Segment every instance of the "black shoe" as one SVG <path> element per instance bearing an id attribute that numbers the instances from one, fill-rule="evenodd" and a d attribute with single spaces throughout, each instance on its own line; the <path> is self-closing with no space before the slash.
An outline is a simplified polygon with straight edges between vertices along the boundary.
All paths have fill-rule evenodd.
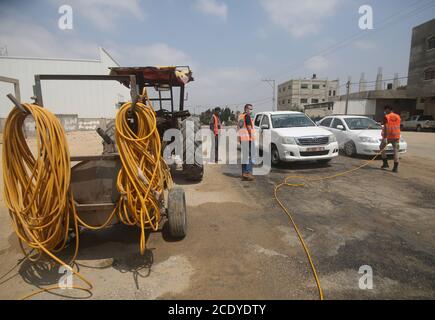
<path id="1" fill-rule="evenodd" d="M 399 163 L 394 163 L 394 167 L 392 171 L 392 172 L 397 173 L 398 173 L 398 169 Z"/>
<path id="2" fill-rule="evenodd" d="M 383 159 L 383 164 L 381 168 L 382 169 L 388 169 L 389 167 L 388 160 L 387 159 Z"/>

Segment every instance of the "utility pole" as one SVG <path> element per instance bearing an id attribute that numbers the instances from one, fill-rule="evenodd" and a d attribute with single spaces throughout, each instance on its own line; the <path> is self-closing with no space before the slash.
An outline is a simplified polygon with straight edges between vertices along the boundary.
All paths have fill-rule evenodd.
<path id="1" fill-rule="evenodd" d="M 276 81 L 272 79 L 264 79 L 261 81 L 266 82 L 272 87 L 273 91 L 273 102 L 272 111 L 275 111 L 276 101 Z"/>
<path id="2" fill-rule="evenodd" d="M 346 84 L 346 96 L 345 111 L 345 115 L 349 114 L 348 113 L 349 96 L 350 92 L 350 88 L 351 82 L 350 77 Z"/>

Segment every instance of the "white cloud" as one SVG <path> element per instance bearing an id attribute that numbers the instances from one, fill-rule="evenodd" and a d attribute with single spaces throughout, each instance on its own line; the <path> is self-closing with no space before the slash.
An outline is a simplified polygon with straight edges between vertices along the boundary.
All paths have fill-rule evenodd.
<path id="1" fill-rule="evenodd" d="M 144 14 L 139 0 L 75 0 L 69 5 L 72 7 L 74 16 L 79 16 L 84 18 L 100 30 L 116 29 L 117 22 L 122 19 L 129 21 L 133 18 L 139 20 L 144 20 Z M 61 6 L 66 3 L 64 0 L 49 0 L 55 5 Z"/>
<path id="2" fill-rule="evenodd" d="M 98 53 L 98 44 L 91 42 L 85 41 L 79 38 L 72 32 L 65 36 L 51 32 L 45 28 L 36 24 L 32 23 L 16 12 L 10 12 L 14 14 L 6 14 L 0 21 L 0 45 L 7 46 L 8 54 L 12 56 L 22 56 L 60 58 L 89 58 L 96 57 Z"/>
<path id="3" fill-rule="evenodd" d="M 107 46 L 108 51 L 111 52 L 115 59 L 120 62 L 121 65 L 152 66 L 188 65 L 193 63 L 191 57 L 186 53 L 181 50 L 172 47 L 165 43 L 154 43 L 156 44 L 144 45 L 126 45 L 120 46 L 117 44 L 112 44 Z"/>
<path id="4" fill-rule="evenodd" d="M 268 14 L 273 23 L 289 32 L 296 37 L 302 37 L 311 34 L 317 33 L 322 28 L 322 20 L 327 17 L 333 15 L 336 11 L 337 6 L 341 0 L 306 0 L 302 1 L 296 0 L 260 0 L 260 2 Z"/>
<path id="5" fill-rule="evenodd" d="M 304 63 L 304 67 L 311 71 L 313 71 L 318 72 L 327 70 L 331 65 L 331 63 L 328 59 L 323 56 L 316 56 L 308 60 Z"/>
<path id="6" fill-rule="evenodd" d="M 376 47 L 375 43 L 369 40 L 358 40 L 353 43 L 353 46 L 357 49 L 365 51 L 369 51 L 375 48 L 377 48 Z"/>
<path id="7" fill-rule="evenodd" d="M 195 7 L 198 11 L 204 14 L 216 16 L 225 20 L 227 19 L 228 13 L 228 6 L 223 2 L 222 2 L 215 0 L 196 0 Z"/>

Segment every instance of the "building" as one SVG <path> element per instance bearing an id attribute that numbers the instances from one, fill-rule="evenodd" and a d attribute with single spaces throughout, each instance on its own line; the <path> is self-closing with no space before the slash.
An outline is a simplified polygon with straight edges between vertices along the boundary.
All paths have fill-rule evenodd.
<path id="1" fill-rule="evenodd" d="M 51 80 L 42 82 L 42 90 L 44 101 L 44 106 L 54 113 L 65 116 L 70 115 L 80 119 L 89 119 L 88 123 L 83 124 L 83 128 L 93 129 L 97 124 L 97 119 L 106 118 L 114 118 L 116 113 L 119 102 L 129 100 L 130 96 L 129 90 L 116 81 L 57 81 Z M 82 74 L 109 75 L 109 67 L 120 66 L 104 49 L 100 47 L 98 60 L 18 57 L 6 56 L 0 56 L 0 76 L 18 79 L 19 81 L 22 102 L 32 102 L 34 79 L 34 74 Z M 13 104 L 5 97 L 9 93 L 14 93 L 13 84 L 0 82 L 0 118 L 4 120 L 8 116 Z"/>
<path id="2" fill-rule="evenodd" d="M 290 80 L 278 86 L 278 110 L 303 110 L 304 105 L 318 103 L 327 102 L 331 98 L 339 95 L 339 81 L 337 80 L 330 81 L 326 79 L 318 79 L 314 73 L 312 79 L 304 79 Z"/>
<path id="3" fill-rule="evenodd" d="M 430 114 L 435 116 L 435 18 L 429 21 L 413 28 L 411 46 L 408 74 L 408 83 L 407 88 L 410 94 L 416 96 L 418 99 L 417 109 L 421 110 L 425 114 Z"/>

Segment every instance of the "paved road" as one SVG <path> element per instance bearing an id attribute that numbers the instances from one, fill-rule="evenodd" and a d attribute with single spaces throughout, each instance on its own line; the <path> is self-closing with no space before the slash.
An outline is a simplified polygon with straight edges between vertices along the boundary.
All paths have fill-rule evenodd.
<path id="1" fill-rule="evenodd" d="M 192 184 L 176 179 L 185 188 L 188 203 L 189 223 L 188 237 L 180 242 L 173 242 L 162 233 L 154 233 L 149 236 L 147 254 L 143 257 L 138 255 L 138 230 L 120 225 L 100 232 L 86 232 L 82 235 L 79 259 L 81 273 L 94 283 L 92 299 L 192 299 L 318 299 L 317 291 L 308 263 L 294 231 L 272 197 L 274 186 L 289 175 L 323 176 L 349 169 L 363 163 L 367 159 L 352 159 L 340 156 L 326 167 L 313 164 L 283 165 L 252 183 L 239 181 L 240 168 L 236 166 L 207 166 L 204 181 L 199 184 Z M 435 221 L 433 214 L 435 207 L 435 162 L 427 160 L 419 151 L 427 148 L 414 147 L 402 160 L 399 175 L 379 170 L 380 163 L 376 162 L 352 175 L 335 180 L 311 184 L 304 188 L 282 190 L 279 195 L 293 214 L 311 251 L 327 299 L 372 299 L 435 298 Z M 19 298 L 41 286 L 57 283 L 60 276 L 58 269 L 43 261 L 36 264 L 25 262 L 0 281 L 0 298 Z M 5 274 L 22 256 L 5 208 L 1 205 L 0 226 L 0 275 Z M 358 288 L 359 269 L 364 264 L 374 268 L 373 290 L 362 290 Z M 63 292 L 69 297 L 83 295 L 78 292 Z M 36 298 L 62 298 L 46 294 Z"/>

